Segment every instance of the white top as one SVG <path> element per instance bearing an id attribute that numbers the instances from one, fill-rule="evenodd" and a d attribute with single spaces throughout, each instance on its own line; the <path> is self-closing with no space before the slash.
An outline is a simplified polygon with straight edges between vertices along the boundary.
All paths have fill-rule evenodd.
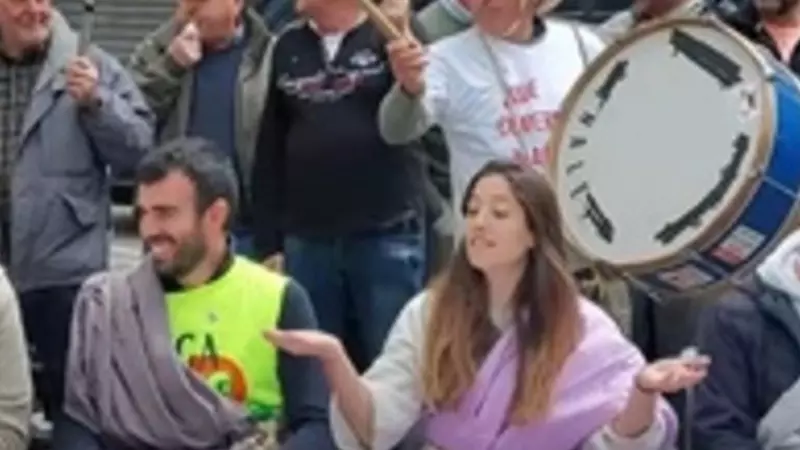
<path id="1" fill-rule="evenodd" d="M 326 62 L 331 62 L 336 57 L 347 32 L 334 32 L 332 33 L 320 33 L 322 44 L 323 44 L 324 54 Z M 313 20 L 309 20 L 309 24 L 311 28 L 319 32 L 319 27 Z"/>
<path id="2" fill-rule="evenodd" d="M 326 55 L 325 55 L 328 62 L 331 62 L 336 56 L 339 50 L 344 37 L 344 33 L 337 33 L 330 35 L 326 35 L 322 37 L 323 46 L 324 46 Z"/>
<path id="3" fill-rule="evenodd" d="M 585 30 L 576 31 L 572 24 L 547 20 L 545 33 L 534 42 L 522 45 L 490 38 L 474 28 L 435 43 L 430 48 L 430 57 L 425 76 L 426 89 L 422 101 L 429 123 L 441 125 L 451 153 L 451 179 L 455 204 L 459 206 L 468 181 L 488 160 L 498 158 L 513 158 L 535 165 L 544 161 L 546 143 L 564 97 L 586 65 L 577 36 L 582 40 L 587 57 L 592 58 L 604 48 L 599 38 Z"/>
<path id="4" fill-rule="evenodd" d="M 363 377 L 372 395 L 374 409 L 374 440 L 368 448 L 374 450 L 389 450 L 400 442 L 421 417 L 423 406 L 420 375 L 426 325 L 429 314 L 424 291 L 410 301 L 398 317 L 388 337 L 383 351 Z M 614 434 L 609 426 L 603 427 L 587 438 L 579 450 L 661 450 L 669 447 L 665 445 L 666 435 L 663 417 L 657 414 L 654 424 L 640 437 L 633 439 L 622 438 Z M 334 398 L 331 406 L 330 417 L 331 427 L 337 447 L 342 450 L 363 450 L 341 413 Z M 611 319 L 595 305 L 585 300 L 581 300 L 581 310 L 591 309 L 594 316 L 603 315 L 608 327 L 613 329 L 620 339 L 625 339 Z"/>

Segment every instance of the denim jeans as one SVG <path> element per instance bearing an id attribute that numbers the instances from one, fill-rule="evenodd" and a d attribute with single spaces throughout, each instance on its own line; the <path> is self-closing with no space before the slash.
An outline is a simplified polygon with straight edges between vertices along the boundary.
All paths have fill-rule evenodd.
<path id="1" fill-rule="evenodd" d="M 454 251 L 454 237 L 451 225 L 452 219 L 439 215 L 435 215 L 428 213 L 425 220 L 426 256 L 426 262 L 425 283 L 427 284 L 438 276 L 448 265 Z M 442 213 L 451 215 L 450 211 Z"/>
<path id="2" fill-rule="evenodd" d="M 380 352 L 389 330 L 406 302 L 421 290 L 425 269 L 425 239 L 422 219 L 413 215 L 374 230 L 327 238 L 312 238 L 293 235 L 285 238 L 284 251 L 286 272 L 301 284 L 308 292 L 322 329 L 342 339 L 350 355 L 361 369 L 366 368 Z"/>
<path id="3" fill-rule="evenodd" d="M 34 349 L 34 361 L 42 367 L 34 373 L 33 378 L 36 395 L 43 405 L 47 418 L 53 420 L 61 409 L 64 396 L 65 373 L 69 341 L 69 332 L 74 302 L 80 285 L 45 288 L 19 293 L 23 321 L 27 341 Z"/>
<path id="4" fill-rule="evenodd" d="M 64 413 L 55 428 L 51 448 L 54 450 L 103 450 L 106 448 L 101 443 L 100 439 L 89 429 Z"/>

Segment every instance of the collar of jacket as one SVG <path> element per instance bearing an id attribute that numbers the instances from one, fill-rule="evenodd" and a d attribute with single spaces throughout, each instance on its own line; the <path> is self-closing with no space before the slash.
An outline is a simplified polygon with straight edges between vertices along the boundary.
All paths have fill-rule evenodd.
<path id="1" fill-rule="evenodd" d="M 54 8 L 52 13 L 51 22 L 51 33 L 47 47 L 45 59 L 35 87 L 34 92 L 44 88 L 52 79 L 53 83 L 52 88 L 57 90 L 62 88 L 66 83 L 63 73 L 64 69 L 70 60 L 77 54 L 78 48 L 78 36 L 70 27 L 66 20 L 60 12 Z"/>
<path id="2" fill-rule="evenodd" d="M 470 12 L 463 4 L 462 0 L 438 0 L 445 11 L 456 21 L 464 25 L 471 25 L 472 21 L 472 17 Z"/>

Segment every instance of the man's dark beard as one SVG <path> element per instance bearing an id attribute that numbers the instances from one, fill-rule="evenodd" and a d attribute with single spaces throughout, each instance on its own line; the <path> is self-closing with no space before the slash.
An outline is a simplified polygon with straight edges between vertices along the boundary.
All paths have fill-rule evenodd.
<path id="1" fill-rule="evenodd" d="M 0 58 L 7 63 L 25 65 L 29 65 L 42 63 L 46 58 L 50 42 L 50 37 L 42 43 L 26 48 L 20 55 L 15 58 L 8 57 L 2 49 L 0 49 Z"/>
<path id="2" fill-rule="evenodd" d="M 174 259 L 169 262 L 153 260 L 157 272 L 161 275 L 176 279 L 182 278 L 194 270 L 203 259 L 207 253 L 207 246 L 201 235 L 198 233 L 187 238 L 182 242 L 178 244 L 177 250 Z M 170 239 L 174 244 L 174 240 Z"/>

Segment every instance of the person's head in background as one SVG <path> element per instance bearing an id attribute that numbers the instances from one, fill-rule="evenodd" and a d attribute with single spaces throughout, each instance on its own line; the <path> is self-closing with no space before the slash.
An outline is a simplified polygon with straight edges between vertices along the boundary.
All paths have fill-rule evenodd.
<path id="1" fill-rule="evenodd" d="M 752 0 L 753 6 L 761 19 L 768 22 L 783 23 L 788 23 L 797 26 L 800 24 L 800 0 Z"/>
<path id="2" fill-rule="evenodd" d="M 641 20 L 650 20 L 665 16 L 681 6 L 693 0 L 634 0 L 631 8 L 634 15 Z"/>
<path id="3" fill-rule="evenodd" d="M 228 161 L 219 156 L 219 151 L 211 142 L 198 138 L 182 138 L 170 142 L 147 154 L 139 166 L 136 175 L 136 208 L 139 232 L 159 274 L 173 278 L 185 286 L 202 284 L 212 275 L 228 252 L 227 245 L 229 227 L 238 205 L 238 194 L 235 174 Z"/>
<path id="4" fill-rule="evenodd" d="M 358 7 L 358 0 L 295 0 L 295 9 L 299 14 L 313 17 L 314 16 L 320 14 L 330 14 L 343 7 L 347 8 Z"/>
<path id="5" fill-rule="evenodd" d="M 317 29 L 322 32 L 335 32 L 346 31 L 362 21 L 365 17 L 358 0 L 294 0 L 297 14 L 309 18 Z"/>
<path id="6" fill-rule="evenodd" d="M 45 46 L 50 36 L 53 11 L 51 0 L 0 0 L 0 50 L 7 58 L 16 59 L 30 52 L 41 51 Z"/>
<path id="7" fill-rule="evenodd" d="M 204 46 L 211 48 L 225 47 L 236 35 L 241 21 L 241 17 L 245 4 L 245 0 L 178 0 L 178 5 L 176 13 L 178 23 L 182 26 L 191 22 L 196 26 Z"/>
<path id="8" fill-rule="evenodd" d="M 425 353 L 424 389 L 428 401 L 437 406 L 452 405 L 472 385 L 482 358 L 486 356 L 498 335 L 498 323 L 513 326 L 520 345 L 518 356 L 520 371 L 516 405 L 513 410 L 515 419 L 530 419 L 546 413 L 556 376 L 579 340 L 578 292 L 566 262 L 566 243 L 555 193 L 545 175 L 537 170 L 509 162 L 490 162 L 475 175 L 466 191 L 462 211 L 465 221 L 465 237 L 459 246 L 447 271 L 431 288 L 433 305 Z"/>
<path id="9" fill-rule="evenodd" d="M 557 1 L 547 0 L 461 0 L 472 14 L 475 25 L 489 35 L 501 39 L 521 42 L 530 41 L 533 37 L 534 16 L 544 14 L 556 6 Z"/>

